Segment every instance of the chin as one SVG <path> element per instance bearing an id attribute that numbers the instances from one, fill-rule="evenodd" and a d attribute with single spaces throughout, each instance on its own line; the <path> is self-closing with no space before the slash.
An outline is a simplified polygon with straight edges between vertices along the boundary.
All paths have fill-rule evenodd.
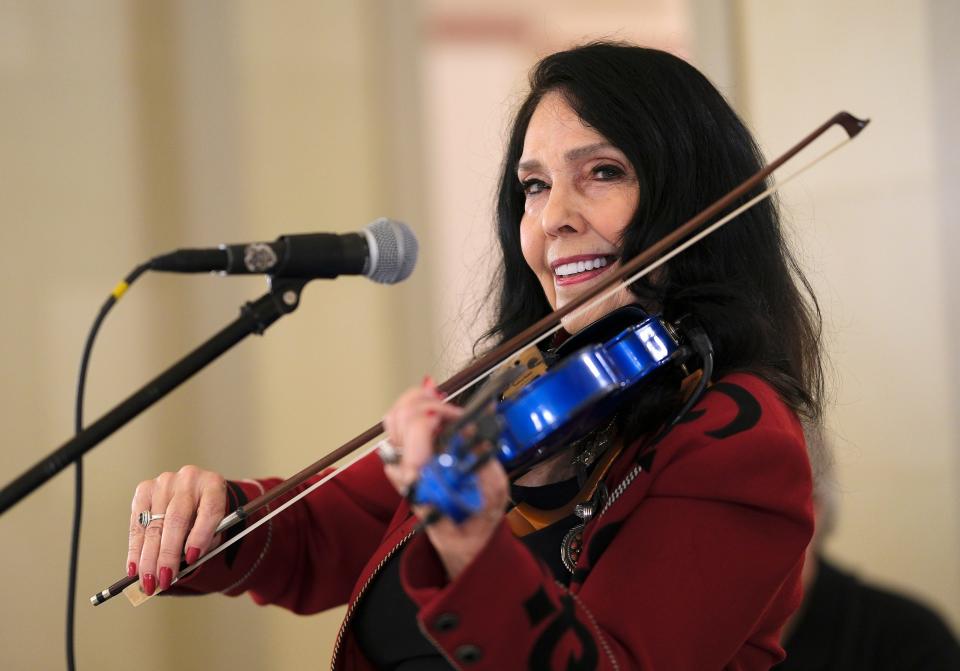
<path id="1" fill-rule="evenodd" d="M 617 308 L 637 302 L 635 297 L 625 290 L 621 291 L 593 306 L 576 312 L 563 318 L 560 323 L 568 333 L 573 334 L 605 316 Z"/>
<path id="2" fill-rule="evenodd" d="M 590 323 L 591 322 L 586 322 L 581 318 L 570 318 L 568 317 L 561 320 L 561 325 L 568 334 L 574 334 Z"/>
<path id="3" fill-rule="evenodd" d="M 568 333 L 572 334 L 577 332 L 601 318 L 614 309 L 618 305 L 607 305 L 608 301 L 604 301 L 604 304 L 592 307 L 563 318 L 560 323 Z"/>

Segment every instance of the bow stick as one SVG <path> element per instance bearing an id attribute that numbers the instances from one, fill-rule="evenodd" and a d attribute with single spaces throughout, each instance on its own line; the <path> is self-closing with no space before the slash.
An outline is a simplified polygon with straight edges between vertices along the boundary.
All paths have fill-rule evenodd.
<path id="1" fill-rule="evenodd" d="M 583 294 L 561 308 L 546 315 L 520 333 L 497 346 L 437 387 L 451 400 L 515 357 L 523 349 L 538 343 L 560 330 L 563 318 L 579 310 L 583 310 L 644 276 L 770 195 L 793 179 L 849 142 L 869 123 L 869 119 L 859 119 L 845 111 L 837 113 L 780 156 L 705 209 L 641 252 Z M 243 521 L 331 465 L 365 445 L 383 433 L 383 423 L 378 423 L 275 487 L 226 516 L 218 526 L 215 533 L 220 533 Z M 847 135 L 845 139 L 777 184 L 766 189 L 707 227 L 709 221 L 761 184 L 775 171 L 834 126 L 840 126 Z M 372 446 L 347 463 L 331 472 L 221 545 L 211 550 L 192 565 L 182 562 L 174 583 L 325 483 L 372 451 Z M 135 606 L 149 598 L 135 587 L 138 576 L 123 578 L 89 598 L 95 607 L 124 591 Z"/>

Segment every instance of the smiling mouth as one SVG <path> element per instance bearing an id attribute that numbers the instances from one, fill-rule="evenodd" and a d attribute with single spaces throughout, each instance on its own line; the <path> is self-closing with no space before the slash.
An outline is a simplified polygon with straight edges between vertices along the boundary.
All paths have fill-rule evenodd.
<path id="1" fill-rule="evenodd" d="M 616 259 L 614 255 L 582 255 L 562 259 L 552 264 L 556 285 L 568 285 L 588 280 L 600 274 L 609 268 Z"/>

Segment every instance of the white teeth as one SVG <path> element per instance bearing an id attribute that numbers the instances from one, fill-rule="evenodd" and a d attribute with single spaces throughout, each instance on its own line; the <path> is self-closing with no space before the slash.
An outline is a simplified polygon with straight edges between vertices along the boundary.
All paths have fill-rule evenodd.
<path id="1" fill-rule="evenodd" d="M 564 277 L 607 266 L 607 259 L 601 256 L 583 261 L 578 261 L 560 265 L 555 268 L 555 274 L 560 277 Z"/>

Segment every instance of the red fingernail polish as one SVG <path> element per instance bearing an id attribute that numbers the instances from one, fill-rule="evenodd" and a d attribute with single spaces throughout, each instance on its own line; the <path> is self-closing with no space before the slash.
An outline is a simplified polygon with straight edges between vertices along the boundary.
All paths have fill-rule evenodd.
<path id="1" fill-rule="evenodd" d="M 422 381 L 422 387 L 426 388 L 432 385 L 432 380 L 431 376 L 429 374 L 425 375 Z"/>
<path id="2" fill-rule="evenodd" d="M 127 577 L 133 577 L 137 575 L 137 568 L 135 562 L 129 562 L 127 569 Z"/>
<path id="3" fill-rule="evenodd" d="M 194 563 L 198 558 L 200 554 L 200 549 L 196 547 L 191 546 L 187 548 L 186 555 L 186 562 L 188 565 Z"/>
<path id="4" fill-rule="evenodd" d="M 425 413 L 427 417 L 433 417 L 437 415 L 437 412 L 434 410 L 426 410 Z"/>
<path id="5" fill-rule="evenodd" d="M 142 576 L 143 586 L 143 590 L 148 596 L 152 596 L 156 588 L 156 580 L 154 575 L 148 573 Z"/>
<path id="6" fill-rule="evenodd" d="M 162 591 L 168 590 L 172 581 L 172 570 L 168 567 L 162 567 L 159 572 L 159 586 Z"/>

